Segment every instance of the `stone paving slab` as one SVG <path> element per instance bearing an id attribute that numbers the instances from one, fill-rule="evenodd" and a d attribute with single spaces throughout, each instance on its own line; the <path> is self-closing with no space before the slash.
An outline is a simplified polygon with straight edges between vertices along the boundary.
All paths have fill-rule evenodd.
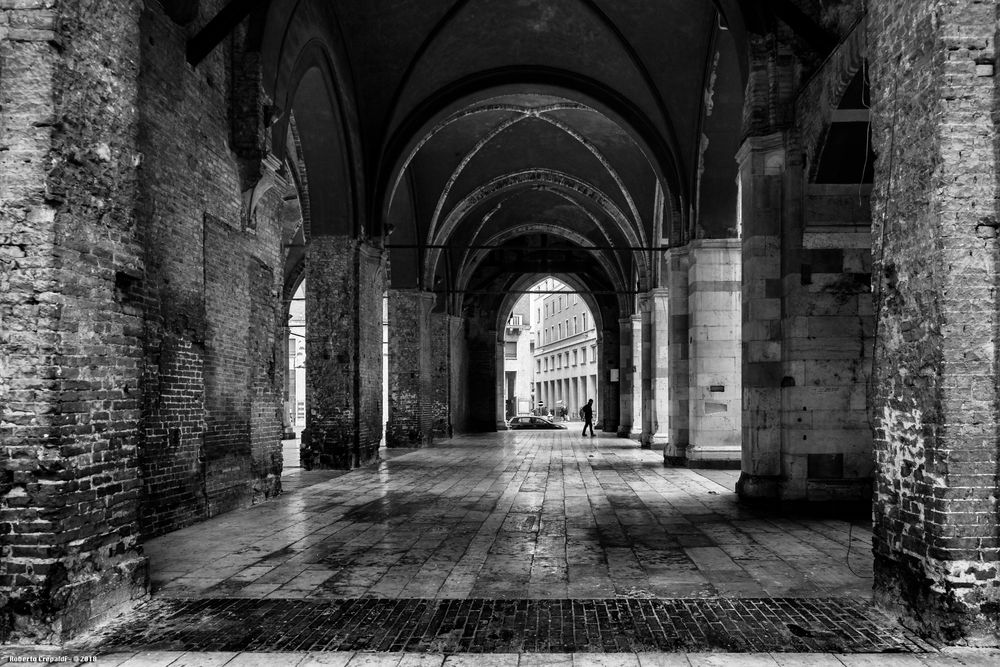
<path id="1" fill-rule="evenodd" d="M 934 649 L 881 616 L 865 601 L 846 598 L 808 599 L 761 598 L 755 599 L 603 599 L 541 600 L 453 599 L 449 600 L 360 598 L 325 601 L 214 599 L 159 599 L 114 622 L 76 647 L 78 652 L 119 652 L 126 649 L 226 652 L 361 651 L 444 654 L 463 653 L 623 653 L 652 652 L 831 653 L 919 653 Z"/>
<path id="2" fill-rule="evenodd" d="M 146 542 L 155 595 L 179 598 L 275 598 L 309 600 L 361 597 L 430 598 L 767 597 L 871 597 L 871 527 L 842 519 L 785 516 L 776 511 L 741 505 L 732 489 L 734 471 L 702 471 L 664 467 L 660 453 L 641 449 L 635 441 L 606 436 L 584 439 L 567 432 L 514 432 L 452 438 L 419 450 L 390 450 L 379 464 L 352 471 L 303 471 L 282 478 L 290 493 L 248 509 L 233 512 Z"/>

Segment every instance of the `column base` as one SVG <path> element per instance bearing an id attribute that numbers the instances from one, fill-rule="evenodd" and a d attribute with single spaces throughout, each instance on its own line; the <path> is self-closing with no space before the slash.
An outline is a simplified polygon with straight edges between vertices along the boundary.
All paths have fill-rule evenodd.
<path id="1" fill-rule="evenodd" d="M 775 502 L 780 499 L 783 477 L 775 475 L 758 475 L 742 472 L 736 486 L 736 492 L 741 500 L 753 502 L 763 501 L 770 502 Z"/>
<path id="2" fill-rule="evenodd" d="M 669 437 L 667 434 L 659 433 L 643 433 L 640 437 L 640 441 L 642 449 L 663 449 L 665 452 L 669 445 Z"/>
<path id="3" fill-rule="evenodd" d="M 504 420 L 497 420 L 495 427 L 497 431 L 505 431 L 509 430 L 508 423 Z"/>
<path id="4" fill-rule="evenodd" d="M 686 465 L 687 455 L 687 445 L 683 443 L 673 443 L 669 442 L 663 447 L 664 463 L 675 466 L 682 466 Z"/>
<path id="5" fill-rule="evenodd" d="M 898 619 L 903 625 L 919 633 L 923 638 L 936 640 L 946 644 L 981 647 L 1000 647 L 1000 632 L 995 611 L 988 608 L 994 604 L 987 601 L 988 594 L 978 595 L 973 592 L 962 598 L 954 587 L 945 585 L 946 592 L 942 592 L 942 582 L 932 580 L 934 566 L 944 565 L 935 561 L 906 556 L 898 560 L 876 553 L 874 560 L 874 603 Z M 993 579 L 992 575 L 976 581 L 985 590 Z M 979 564 L 985 569 L 988 564 Z"/>
<path id="6" fill-rule="evenodd" d="M 740 448 L 707 448 L 690 445 L 684 450 L 688 467 L 699 468 L 740 470 L 742 464 L 741 460 L 742 456 Z"/>
<path id="7" fill-rule="evenodd" d="M 619 425 L 616 431 L 616 436 L 620 438 L 629 438 L 631 433 L 632 429 L 631 425 Z"/>
<path id="8" fill-rule="evenodd" d="M 50 601 L 34 600 L 21 600 L 16 610 L 12 608 L 9 633 L 4 636 L 5 642 L 41 645 L 42 644 L 59 645 L 122 614 L 149 598 L 149 562 L 146 556 L 125 557 L 117 562 L 104 564 L 102 570 L 90 576 L 57 588 L 49 594 L 62 600 L 55 609 Z"/>

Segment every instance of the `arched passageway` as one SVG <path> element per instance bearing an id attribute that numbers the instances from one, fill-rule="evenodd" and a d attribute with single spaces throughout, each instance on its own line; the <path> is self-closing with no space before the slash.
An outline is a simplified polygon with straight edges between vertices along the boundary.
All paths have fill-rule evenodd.
<path id="1" fill-rule="evenodd" d="M 644 470 L 653 461 L 689 481 L 706 469 L 740 469 L 734 516 L 761 502 L 784 507 L 874 505 L 875 600 L 923 634 L 940 640 L 996 642 L 996 280 L 996 132 L 993 126 L 995 1 L 828 2 L 535 0 L 503 4 L 485 0 L 195 2 L 4 7 L 2 45 L 1 89 L 7 95 L 0 226 L 0 431 L 3 558 L 0 562 L 0 632 L 19 641 L 58 642 L 149 596 L 145 542 L 281 495 L 289 302 L 304 283 L 306 398 L 301 460 L 315 474 L 363 476 L 381 456 L 434 457 L 434 444 L 457 435 L 494 432 L 504 423 L 503 333 L 518 294 L 552 275 L 586 299 L 593 319 L 600 430 Z M 616 588 L 631 568 L 605 553 Z M 647 509 L 657 522 L 672 511 L 660 503 Z M 480 441 L 503 451 L 507 434 Z"/>

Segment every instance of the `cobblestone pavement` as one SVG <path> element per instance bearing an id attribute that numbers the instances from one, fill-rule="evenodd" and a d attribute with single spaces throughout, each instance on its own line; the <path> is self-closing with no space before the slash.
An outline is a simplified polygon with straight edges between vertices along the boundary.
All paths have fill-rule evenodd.
<path id="1" fill-rule="evenodd" d="M 934 648 L 906 634 L 864 603 L 845 598 L 675 599 L 527 600 L 442 600 L 365 598 L 322 602 L 235 599 L 157 600 L 138 613 L 110 625 L 85 645 L 105 650 L 127 648 L 224 652 L 358 651 L 451 653 L 614 653 L 695 651 L 756 652 L 922 652 Z"/>
<path id="2" fill-rule="evenodd" d="M 795 517 L 739 505 L 732 489 L 732 473 L 664 468 L 660 453 L 640 449 L 634 441 L 610 437 L 582 438 L 573 432 L 515 432 L 451 439 L 435 447 L 389 454 L 387 461 L 345 474 L 311 470 L 282 478 L 294 491 L 273 501 L 228 514 L 147 542 L 155 593 L 162 598 L 234 597 L 327 600 L 368 596 L 391 598 L 529 598 L 826 597 L 831 596 L 870 597 L 871 537 L 867 522 Z"/>
<path id="3" fill-rule="evenodd" d="M 65 653 L 24 653 L 19 657 L 38 657 L 41 661 L 32 664 L 67 665 L 96 665 L 100 667 L 452 667 L 797 667 L 994 667 L 1000 663 L 1000 650 L 956 648 L 933 653 L 910 654 L 722 653 L 691 652 L 687 653 L 520 653 L 474 654 L 347 652 L 240 652 L 125 651 L 96 655 L 94 661 L 60 659 L 73 656 Z M 9 667 L 26 663 L 13 661 Z M 45 654 L 54 659 L 45 663 Z M 0 655 L 0 665 L 6 664 Z"/>

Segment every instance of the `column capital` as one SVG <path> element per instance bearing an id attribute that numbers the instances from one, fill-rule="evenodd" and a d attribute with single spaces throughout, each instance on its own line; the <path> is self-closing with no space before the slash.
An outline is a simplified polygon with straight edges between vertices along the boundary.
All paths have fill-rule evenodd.
<path id="1" fill-rule="evenodd" d="M 754 156 L 762 156 L 768 153 L 780 151 L 784 151 L 787 146 L 787 132 L 778 132 L 766 135 L 747 137 L 741 145 L 736 154 L 735 159 L 741 169 Z"/>

